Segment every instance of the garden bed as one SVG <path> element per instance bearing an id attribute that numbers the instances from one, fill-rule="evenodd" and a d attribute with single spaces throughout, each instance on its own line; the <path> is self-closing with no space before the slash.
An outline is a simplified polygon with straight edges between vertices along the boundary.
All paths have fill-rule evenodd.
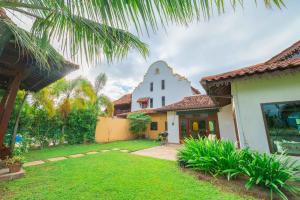
<path id="1" fill-rule="evenodd" d="M 213 184 L 214 185 L 219 187 L 222 191 L 227 192 L 231 192 L 237 194 L 241 196 L 251 196 L 258 199 L 263 199 L 267 200 L 271 199 L 269 190 L 266 189 L 255 185 L 249 190 L 245 189 L 245 184 L 247 180 L 247 178 L 241 176 L 235 179 L 231 179 L 229 182 L 225 177 L 215 177 L 209 174 L 203 173 L 205 172 L 196 171 L 186 168 L 182 168 L 183 172 L 194 176 L 198 179 L 202 181 L 206 181 Z M 273 195 L 273 200 L 280 200 L 280 197 L 279 197 L 275 195 L 277 194 Z M 297 199 L 290 195 L 287 197 L 291 200 L 295 200 Z"/>

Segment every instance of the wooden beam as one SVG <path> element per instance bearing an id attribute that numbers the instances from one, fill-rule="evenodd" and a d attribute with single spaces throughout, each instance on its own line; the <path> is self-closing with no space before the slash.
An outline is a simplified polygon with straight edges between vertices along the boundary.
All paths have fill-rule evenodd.
<path id="1" fill-rule="evenodd" d="M 4 137 L 7 130 L 8 123 L 13 109 L 17 94 L 21 81 L 22 77 L 22 73 L 18 73 L 14 78 L 14 79 L 10 85 L 8 92 L 9 93 L 7 98 L 6 103 L 4 106 L 4 108 L 2 116 L 0 120 L 0 146 L 3 146 Z"/>
<path id="2" fill-rule="evenodd" d="M 11 70 L 3 68 L 0 67 L 0 73 L 1 75 L 10 76 L 16 76 L 18 72 L 17 70 Z"/>

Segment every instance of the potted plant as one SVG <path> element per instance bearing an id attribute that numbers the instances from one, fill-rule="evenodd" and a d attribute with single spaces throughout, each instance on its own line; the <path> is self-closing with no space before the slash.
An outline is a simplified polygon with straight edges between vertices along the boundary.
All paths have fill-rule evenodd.
<path id="1" fill-rule="evenodd" d="M 7 157 L 5 160 L 5 165 L 9 168 L 9 172 L 11 173 L 15 173 L 20 171 L 22 166 L 22 162 L 24 158 L 21 156 L 12 156 L 14 157 L 9 158 L 11 157 Z"/>

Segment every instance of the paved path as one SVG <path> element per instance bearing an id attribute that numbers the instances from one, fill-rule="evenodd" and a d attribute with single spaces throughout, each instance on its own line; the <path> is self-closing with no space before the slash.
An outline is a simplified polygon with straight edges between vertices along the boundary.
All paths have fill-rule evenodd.
<path id="1" fill-rule="evenodd" d="M 106 150 L 95 151 L 91 151 L 89 152 L 76 154 L 64 156 L 58 157 L 49 158 L 45 160 L 39 160 L 35 161 L 27 162 L 23 164 L 24 167 L 28 167 L 32 166 L 41 165 L 47 162 L 54 162 L 64 160 L 71 158 L 76 158 L 83 157 L 83 156 L 96 154 L 101 152 L 102 153 L 108 152 L 111 151 L 110 149 L 104 149 Z M 114 148 L 112 150 L 127 153 L 130 151 L 126 149 L 124 149 Z"/>
<path id="2" fill-rule="evenodd" d="M 168 160 L 176 161 L 176 156 L 179 148 L 181 148 L 181 145 L 173 144 L 169 144 L 167 145 L 154 147 L 137 151 L 133 152 L 132 154 L 138 155 L 151 157 Z"/>

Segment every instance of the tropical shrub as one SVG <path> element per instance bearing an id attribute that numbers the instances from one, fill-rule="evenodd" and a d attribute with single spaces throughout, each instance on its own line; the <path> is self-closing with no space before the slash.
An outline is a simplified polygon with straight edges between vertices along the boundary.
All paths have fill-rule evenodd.
<path id="1" fill-rule="evenodd" d="M 66 120 L 65 138 L 69 145 L 70 144 L 75 144 L 90 143 L 94 142 L 95 138 L 95 131 L 97 123 L 98 117 L 98 111 L 92 108 L 88 108 L 84 109 L 73 109 L 69 114 Z"/>
<path id="2" fill-rule="evenodd" d="M 278 194 L 282 199 L 288 199 L 284 191 L 288 191 L 296 196 L 299 195 L 300 189 L 295 185 L 300 181 L 300 177 L 296 175 L 299 174 L 300 166 L 296 164 L 296 161 L 292 161 L 291 158 L 286 157 L 288 156 L 280 155 L 281 156 L 275 155 L 261 154 L 256 152 L 252 152 L 250 159 L 243 161 L 241 168 L 244 175 L 248 176 L 248 180 L 245 186 L 248 190 L 254 185 L 259 185 L 265 187 L 269 189 L 271 194 L 271 199 L 274 192 Z"/>
<path id="3" fill-rule="evenodd" d="M 179 151 L 178 156 L 178 160 L 180 165 L 209 173 L 215 176 L 224 175 L 229 179 L 236 176 L 241 173 L 239 168 L 241 155 L 236 151 L 233 143 L 228 141 L 212 140 L 205 138 L 198 139 L 190 138 L 185 140 L 184 148 Z"/>
<path id="4" fill-rule="evenodd" d="M 130 121 L 130 131 L 138 137 L 139 137 L 143 136 L 147 128 L 147 125 L 151 123 L 151 119 L 152 120 L 150 116 L 144 113 L 135 112 L 137 113 L 132 113 L 127 116 L 127 117 Z"/>
<path id="5" fill-rule="evenodd" d="M 190 138 L 185 140 L 184 148 L 181 149 L 178 154 L 178 160 L 179 164 L 185 167 L 209 173 L 215 176 L 227 176 L 228 180 L 239 175 L 247 176 L 247 181 L 245 186 L 248 190 L 254 185 L 262 186 L 269 189 L 272 198 L 274 192 L 278 194 L 283 199 L 287 199 L 286 192 L 287 191 L 296 196 L 299 197 L 300 192 L 299 183 L 300 179 L 299 175 L 300 171 L 300 166 L 290 158 L 284 155 L 275 155 L 261 154 L 248 149 L 236 150 L 233 143 L 228 141 L 211 140 L 207 138 L 197 139 Z"/>

